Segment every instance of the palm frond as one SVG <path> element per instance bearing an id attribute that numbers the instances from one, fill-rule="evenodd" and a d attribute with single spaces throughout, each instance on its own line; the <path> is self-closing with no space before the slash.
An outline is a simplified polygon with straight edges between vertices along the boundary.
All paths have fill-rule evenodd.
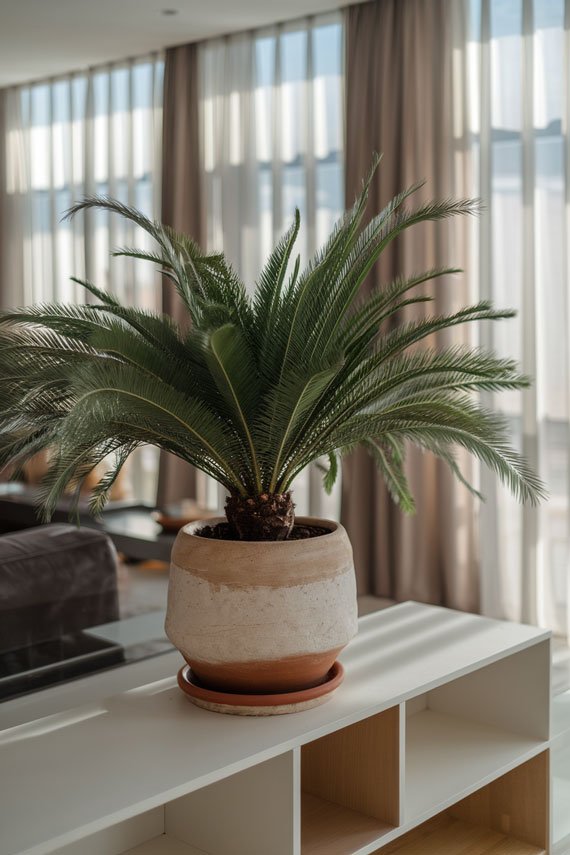
<path id="1" fill-rule="evenodd" d="M 321 470 L 323 474 L 323 487 L 326 493 L 329 495 L 331 494 L 338 477 L 339 471 L 339 456 L 336 451 L 334 452 L 329 452 L 327 456 L 329 463 L 328 467 L 324 465 L 321 461 L 316 461 L 317 468 Z"/>
<path id="2" fill-rule="evenodd" d="M 115 450 L 113 464 L 101 478 L 92 490 L 89 500 L 89 507 L 92 514 L 96 517 L 100 516 L 108 499 L 109 495 L 121 472 L 122 468 L 131 454 L 138 446 L 137 442 L 126 443 Z"/>
<path id="3" fill-rule="evenodd" d="M 308 376 L 290 377 L 286 385 L 282 383 L 277 387 L 275 396 L 270 403 L 271 416 L 269 428 L 269 446 L 274 455 L 273 471 L 269 487 L 269 492 L 275 492 L 278 481 L 283 458 L 288 456 L 296 432 L 305 415 L 326 390 L 336 372 L 335 367 Z M 280 430 L 275 430 L 276 422 L 281 424 Z M 260 419 L 262 428 L 263 423 Z"/>
<path id="4" fill-rule="evenodd" d="M 181 256 L 181 248 L 177 243 L 171 230 L 167 227 L 150 219 L 136 209 L 117 200 L 106 196 L 87 196 L 81 201 L 73 205 L 65 214 L 66 220 L 74 217 L 77 213 L 95 208 L 106 210 L 111 213 L 116 214 L 133 223 L 146 232 L 156 241 L 161 251 L 161 257 L 165 260 L 163 266 L 170 269 L 178 292 L 193 319 L 198 320 L 200 312 L 200 278 L 198 274 L 190 280 L 187 270 Z"/>
<path id="5" fill-rule="evenodd" d="M 160 268 L 163 273 L 166 270 L 172 271 L 174 269 L 172 265 L 164 256 L 157 252 L 147 251 L 140 249 L 134 249 L 126 247 L 116 249 L 111 252 L 112 257 L 124 257 L 136 260 L 148 261 L 154 263 Z"/>
<path id="6" fill-rule="evenodd" d="M 175 286 L 189 318 L 183 329 L 164 315 L 125 305 L 89 281 L 74 278 L 92 298 L 86 305 L 42 304 L 0 312 L 0 465 L 21 466 L 39 450 L 50 449 L 52 461 L 43 492 L 46 516 L 51 513 L 64 490 L 74 489 L 74 502 L 87 475 L 103 461 L 114 460 L 91 496 L 92 511 L 99 514 L 123 464 L 135 448 L 147 442 L 174 454 L 212 476 L 233 495 L 250 496 L 268 492 L 285 492 L 303 468 L 316 461 L 322 470 L 325 489 L 333 489 L 342 456 L 361 444 L 375 461 L 395 501 L 408 513 L 415 508 L 405 472 L 406 442 L 439 457 L 470 490 L 454 457 L 457 447 L 465 449 L 493 469 L 522 501 L 538 501 L 545 495 L 543 484 L 509 443 L 506 423 L 476 403 L 477 393 L 526 388 L 529 382 L 513 361 L 473 347 L 436 347 L 438 334 L 461 324 L 508 319 L 514 314 L 483 301 L 450 314 L 437 314 L 401 323 L 401 309 L 433 298 L 419 289 L 426 283 L 461 272 L 447 266 L 396 279 L 364 296 L 361 286 L 385 249 L 403 233 L 417 224 L 477 213 L 478 200 L 443 200 L 412 206 L 411 199 L 423 182 L 407 187 L 364 224 L 371 183 L 381 158 L 376 155 L 359 196 L 303 271 L 294 250 L 300 226 L 299 211 L 265 264 L 252 297 L 223 254 L 204 251 L 189 237 L 110 197 L 87 197 L 70 208 L 68 216 L 96 208 L 124 218 L 148 234 L 153 242 L 150 249 L 120 247 L 112 254 L 154 264 Z"/>
<path id="7" fill-rule="evenodd" d="M 353 349 L 364 346 L 366 348 L 378 332 L 382 323 L 394 313 L 409 303 L 400 299 L 408 292 L 427 282 L 443 276 L 456 274 L 463 272 L 458 268 L 444 267 L 434 269 L 406 278 L 400 277 L 388 286 L 374 290 L 366 299 L 362 300 L 362 305 L 354 307 L 354 311 L 349 314 L 345 321 L 341 337 L 342 346 L 348 349 Z"/>
<path id="8" fill-rule="evenodd" d="M 111 294 L 99 288 L 89 281 L 71 275 L 70 279 L 84 288 L 104 304 L 110 306 L 118 307 L 121 305 L 116 298 Z"/>
<path id="9" fill-rule="evenodd" d="M 294 221 L 289 229 L 275 247 L 261 273 L 253 301 L 253 310 L 255 317 L 255 334 L 259 341 L 259 364 L 264 375 L 272 378 L 275 367 L 271 358 L 276 352 L 272 342 L 275 334 L 275 327 L 279 322 L 283 287 L 292 252 L 297 238 L 300 226 L 300 212 L 296 208 Z M 290 287 L 294 287 L 300 261 L 298 256 Z"/>
<path id="10" fill-rule="evenodd" d="M 404 458 L 403 451 L 390 434 L 385 434 L 382 441 L 367 439 L 361 443 L 371 455 L 383 477 L 389 492 L 393 500 L 405 513 L 414 513 L 415 505 L 404 470 Z"/>
<path id="11" fill-rule="evenodd" d="M 210 337 L 208 359 L 212 376 L 235 421 L 239 426 L 250 453 L 254 489 L 261 493 L 263 488 L 260 468 L 252 434 L 252 426 L 253 416 L 259 400 L 259 382 L 256 366 L 243 335 L 238 328 L 230 324 L 226 324 L 217 329 Z"/>

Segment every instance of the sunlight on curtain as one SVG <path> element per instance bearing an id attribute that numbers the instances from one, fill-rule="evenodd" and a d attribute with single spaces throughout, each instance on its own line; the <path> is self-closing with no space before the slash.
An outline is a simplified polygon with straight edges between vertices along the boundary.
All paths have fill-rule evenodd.
<path id="1" fill-rule="evenodd" d="M 292 221 L 295 205 L 300 209 L 302 226 L 297 248 L 303 264 L 323 243 L 343 208 L 343 30 L 340 12 L 263 30 L 205 42 L 200 53 L 202 144 L 209 248 L 223 250 L 249 287 L 253 285 L 271 249 Z M 320 473 L 314 468 L 304 472 L 293 485 L 297 511 L 338 517 L 339 492 L 328 498 L 322 490 Z"/>
<path id="2" fill-rule="evenodd" d="M 117 295 L 125 303 L 152 310 L 160 310 L 160 281 L 150 265 L 122 258 L 110 259 L 109 250 L 126 244 L 147 248 L 148 236 L 102 211 L 90 211 L 69 222 L 61 218 L 73 202 L 88 194 L 109 194 L 156 217 L 160 212 L 160 149 L 163 59 L 157 55 L 6 91 L 6 162 L 8 215 L 3 244 L 10 246 L 10 302 L 17 305 L 51 301 L 86 302 L 85 290 L 69 280 L 72 275 L 88 279 Z M 127 470 L 134 496 L 154 502 L 157 472 L 157 456 L 153 448 L 141 448 L 133 455 Z"/>
<path id="3" fill-rule="evenodd" d="M 490 296 L 497 305 L 517 308 L 518 318 L 483 330 L 482 342 L 518 359 L 536 381 L 530 391 L 502 393 L 487 400 L 507 417 L 517 446 L 537 468 L 548 487 L 551 499 L 539 508 L 521 507 L 491 476 L 482 476 L 487 502 L 481 509 L 482 601 L 485 613 L 543 624 L 564 635 L 569 635 L 569 592 L 568 547 L 569 500 L 568 297 L 569 272 L 566 245 L 569 194 L 567 116 L 564 83 L 569 67 L 568 45 L 565 41 L 563 0 L 469 0 L 471 37 L 467 52 L 469 86 L 467 116 L 475 170 L 475 190 L 487 205 L 479 227 L 480 296 Z"/>

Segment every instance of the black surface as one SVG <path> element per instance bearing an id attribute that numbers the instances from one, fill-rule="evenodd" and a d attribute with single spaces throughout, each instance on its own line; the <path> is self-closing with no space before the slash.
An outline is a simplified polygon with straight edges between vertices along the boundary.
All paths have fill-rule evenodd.
<path id="1" fill-rule="evenodd" d="M 0 532 L 10 532 L 40 525 L 42 524 L 41 514 L 38 508 L 39 489 L 24 484 L 16 483 L 1 483 L 0 488 Z M 51 521 L 68 523 L 70 518 L 71 499 L 63 499 L 58 504 Z M 78 510 L 80 523 L 98 528 L 101 526 L 89 515 L 87 502 L 81 501 Z"/>
<path id="2" fill-rule="evenodd" d="M 124 663 L 125 659 L 123 647 L 81 632 L 62 636 L 58 639 L 7 652 L 0 655 L 0 699 L 4 700 L 34 690 L 111 666 Z"/>
<path id="3" fill-rule="evenodd" d="M 112 539 L 117 549 L 132 559 L 143 560 L 158 560 L 169 562 L 171 551 L 176 535 L 164 532 L 161 526 L 152 518 L 151 514 L 154 509 L 144 505 L 131 505 L 120 507 L 110 507 L 103 512 L 102 523 L 102 528 Z"/>
<path id="4" fill-rule="evenodd" d="M 153 506 L 131 501 L 109 502 L 100 519 L 95 519 L 90 515 L 87 500 L 82 500 L 79 504 L 78 511 L 80 525 L 100 529 L 108 533 L 118 550 L 132 560 L 159 560 L 168 562 L 175 535 L 164 532 L 162 528 L 152 517 Z M 37 505 L 39 492 L 38 488 L 16 483 L 0 484 L 0 533 L 12 532 L 41 524 Z M 52 522 L 69 522 L 71 499 L 64 498 L 59 502 L 53 517 Z"/>

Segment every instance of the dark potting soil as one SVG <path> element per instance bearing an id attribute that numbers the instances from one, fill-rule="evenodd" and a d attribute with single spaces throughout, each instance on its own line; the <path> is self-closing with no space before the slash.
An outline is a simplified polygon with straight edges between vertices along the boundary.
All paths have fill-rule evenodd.
<path id="1" fill-rule="evenodd" d="M 238 540 L 234 535 L 228 523 L 218 523 L 214 526 L 207 525 L 194 532 L 198 536 L 214 539 L 225 540 L 229 541 Z M 295 524 L 287 540 L 298 540 L 321 536 L 330 533 L 330 529 L 321 526 L 305 525 L 299 525 Z M 272 541 L 262 541 L 266 543 Z"/>

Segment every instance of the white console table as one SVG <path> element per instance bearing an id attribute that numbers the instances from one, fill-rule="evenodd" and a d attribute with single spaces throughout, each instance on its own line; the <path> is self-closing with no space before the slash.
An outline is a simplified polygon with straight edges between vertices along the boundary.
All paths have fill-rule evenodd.
<path id="1" fill-rule="evenodd" d="M 495 855 L 538 855 L 549 851 L 550 634 L 537 629 L 413 603 L 405 603 L 361 619 L 359 633 L 341 657 L 346 669 L 345 681 L 330 702 L 304 713 L 264 718 L 223 716 L 194 707 L 176 686 L 175 674 L 99 701 L 9 727 L 0 732 L 0 853 L 7 855 L 332 855 L 488 853 Z"/>

